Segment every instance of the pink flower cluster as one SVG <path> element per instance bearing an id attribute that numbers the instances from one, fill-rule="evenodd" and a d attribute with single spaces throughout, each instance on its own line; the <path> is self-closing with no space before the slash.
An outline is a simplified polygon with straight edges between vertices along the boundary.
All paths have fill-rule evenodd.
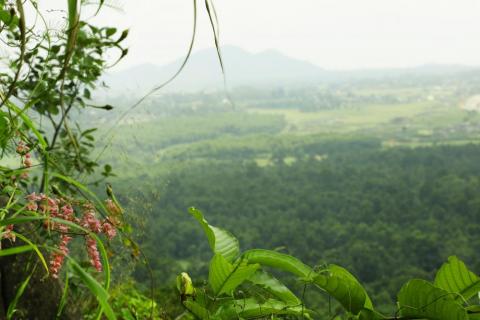
<path id="1" fill-rule="evenodd" d="M 15 242 L 16 238 L 15 234 L 13 233 L 14 225 L 10 224 L 5 227 L 5 232 L 4 230 L 1 234 L 0 232 L 0 241 L 3 239 L 8 239 L 12 241 L 13 242 Z M 0 250 L 1 248 L 1 242 L 0 244 Z"/>
<path id="2" fill-rule="evenodd" d="M 24 155 L 30 151 L 30 148 L 22 141 L 21 141 L 17 144 L 16 151 L 19 155 Z"/>
<path id="3" fill-rule="evenodd" d="M 60 238 L 60 242 L 58 246 L 58 252 L 53 252 L 51 257 L 50 264 L 50 271 L 53 278 L 58 278 L 58 275 L 62 266 L 63 265 L 65 256 L 69 253 L 68 244 L 72 239 L 73 238 L 65 234 L 62 234 Z"/>
<path id="4" fill-rule="evenodd" d="M 87 252 L 90 258 L 90 262 L 95 269 L 99 272 L 102 271 L 102 265 L 100 260 L 100 256 L 98 251 L 97 244 L 95 239 L 89 236 L 85 237 L 86 241 Z"/>
<path id="5" fill-rule="evenodd" d="M 72 203 L 62 198 L 61 199 L 53 198 L 43 194 L 38 194 L 32 193 L 26 197 L 27 201 L 26 208 L 31 211 L 35 211 L 47 217 L 44 224 L 45 228 L 60 233 L 60 241 L 57 246 L 57 250 L 52 254 L 50 262 L 50 269 L 52 277 L 56 278 L 64 262 L 64 258 L 69 253 L 68 244 L 72 239 L 69 226 L 63 223 L 51 220 L 48 218 L 57 218 L 75 223 L 93 233 L 98 234 L 103 233 L 110 241 L 116 234 L 116 228 L 108 218 L 102 221 L 97 218 L 95 207 L 89 203 L 83 205 L 82 216 L 81 218 L 76 217 Z M 102 271 L 102 266 L 96 240 L 89 234 L 81 234 L 85 239 L 87 252 L 92 266 L 98 271 Z"/>

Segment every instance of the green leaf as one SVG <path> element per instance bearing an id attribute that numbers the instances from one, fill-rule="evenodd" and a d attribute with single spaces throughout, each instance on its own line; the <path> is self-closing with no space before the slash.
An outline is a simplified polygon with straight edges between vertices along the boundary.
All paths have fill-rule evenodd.
<path id="1" fill-rule="evenodd" d="M 385 317 L 381 314 L 373 310 L 365 309 L 363 309 L 358 316 L 358 320 L 385 320 Z"/>
<path id="2" fill-rule="evenodd" d="M 355 314 L 359 314 L 361 310 L 365 308 L 373 311 L 373 305 L 365 290 L 354 276 L 345 269 L 339 266 L 331 264 L 314 278 L 314 283 L 327 292 L 333 297 L 347 310 Z"/>
<path id="3" fill-rule="evenodd" d="M 112 27 L 108 27 L 110 28 L 106 28 L 106 36 L 109 37 L 116 33 L 117 29 Z"/>
<path id="4" fill-rule="evenodd" d="M 0 111 L 0 149 L 5 149 L 10 138 L 11 132 L 11 127 L 10 122 L 6 113 Z M 0 157 L 2 156 L 1 154 Z"/>
<path id="5" fill-rule="evenodd" d="M 480 305 L 470 305 L 472 306 L 467 306 L 466 309 L 469 316 L 469 320 L 479 320 L 480 318 Z"/>
<path id="6" fill-rule="evenodd" d="M 0 252 L 0 257 L 4 256 L 20 254 L 21 253 L 27 252 L 33 250 L 33 247 L 29 245 L 22 245 L 24 246 L 19 246 L 13 247 L 6 249 L 1 249 Z"/>
<path id="7" fill-rule="evenodd" d="M 403 286 L 398 295 L 399 312 L 400 316 L 406 317 L 435 320 L 468 320 L 467 311 L 458 303 L 454 299 L 452 294 L 442 289 L 436 287 L 427 281 L 418 279 L 411 280 Z"/>
<path id="8" fill-rule="evenodd" d="M 277 279 L 265 271 L 259 270 L 251 277 L 247 280 L 262 288 L 268 292 L 273 296 L 291 306 L 298 305 L 302 304 L 301 300 L 292 292 L 281 282 Z"/>
<path id="9" fill-rule="evenodd" d="M 248 298 L 249 299 L 235 300 L 233 303 L 235 307 L 236 311 L 238 315 L 236 319 L 240 318 L 241 319 L 254 319 L 266 317 L 276 315 L 290 315 L 303 316 L 308 319 L 311 317 L 308 314 L 308 310 L 301 306 L 290 306 L 281 301 L 273 299 L 269 299 L 262 303 L 260 303 L 254 299 Z"/>
<path id="10" fill-rule="evenodd" d="M 189 312 L 193 314 L 196 318 L 203 320 L 207 320 L 210 319 L 209 311 L 199 304 L 193 301 L 189 300 L 188 300 L 184 302 L 184 305 Z"/>
<path id="11" fill-rule="evenodd" d="M 234 290 L 254 274 L 259 267 L 259 264 L 252 264 L 248 265 L 245 261 L 240 261 L 235 265 L 233 265 L 226 260 L 221 254 L 215 254 L 210 263 L 209 274 L 209 282 L 213 290 L 215 295 L 219 295 L 223 293 L 230 295 L 232 295 Z"/>
<path id="12" fill-rule="evenodd" d="M 254 250 L 249 250 L 244 253 L 244 257 L 251 263 L 258 263 L 263 266 L 267 266 L 275 268 L 281 270 L 289 272 L 303 278 L 307 279 L 311 279 L 314 274 L 313 270 L 298 259 L 292 256 L 274 251 L 270 250 L 260 249 L 252 249 Z"/>
<path id="13" fill-rule="evenodd" d="M 227 231 L 210 225 L 208 223 L 204 218 L 203 214 L 198 210 L 194 208 L 190 208 L 189 211 L 192 216 L 196 218 L 201 225 L 206 235 L 211 248 L 214 254 L 221 254 L 227 261 L 232 262 L 238 256 L 240 251 L 239 246 L 238 240 L 231 234 Z"/>
<path id="14" fill-rule="evenodd" d="M 47 147 L 47 144 L 43 137 L 37 129 L 36 127 L 31 120 L 25 113 L 24 111 L 11 102 L 11 101 L 7 100 L 6 102 L 6 106 L 13 111 L 22 119 L 24 123 L 33 133 L 36 137 L 39 143 L 40 148 L 45 151 Z"/>
<path id="15" fill-rule="evenodd" d="M 45 258 L 39 249 L 37 245 L 36 245 L 26 237 L 22 234 L 18 233 L 15 232 L 15 236 L 19 238 L 25 242 L 30 246 L 32 250 L 34 250 L 41 262 L 47 274 L 49 273 L 49 269 Z"/>
<path id="16" fill-rule="evenodd" d="M 437 287 L 453 293 L 458 293 L 459 295 L 454 298 L 458 301 L 464 301 L 469 299 L 475 295 L 480 291 L 480 278 L 468 269 L 464 263 L 455 256 L 451 256 L 445 264 L 444 263 L 437 273 L 435 278 L 434 285 Z"/>
<path id="17" fill-rule="evenodd" d="M 113 311 L 109 303 L 108 302 L 109 296 L 106 290 L 102 286 L 99 282 L 98 282 L 77 263 L 73 259 L 69 259 L 69 264 L 74 272 L 75 272 L 89 289 L 98 301 L 102 309 L 106 316 L 109 320 L 116 319 L 115 313 Z"/>
<path id="18" fill-rule="evenodd" d="M 65 280 L 63 286 L 63 290 L 61 298 L 58 306 L 56 315 L 57 319 L 59 319 L 62 313 L 67 301 L 67 296 L 69 288 L 69 274 L 67 271 L 65 278 Z"/>
<path id="19" fill-rule="evenodd" d="M 9 27 L 17 26 L 19 22 L 19 20 L 18 16 L 14 15 L 12 15 L 10 11 L 0 9 L 0 21 L 2 22 Z"/>
<path id="20" fill-rule="evenodd" d="M 35 266 L 32 271 L 29 275 L 21 284 L 17 290 L 14 298 L 10 304 L 9 305 L 7 311 L 6 319 L 8 319 L 8 320 L 12 318 L 16 310 L 16 307 L 28 284 L 32 276 L 36 269 Z"/>

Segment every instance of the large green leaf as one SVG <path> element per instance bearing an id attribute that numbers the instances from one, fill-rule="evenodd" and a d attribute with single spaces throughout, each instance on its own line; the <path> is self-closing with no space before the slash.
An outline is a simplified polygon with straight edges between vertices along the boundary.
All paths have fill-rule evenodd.
<path id="1" fill-rule="evenodd" d="M 214 319 L 228 320 L 249 319 L 277 319 L 272 316 L 292 315 L 301 316 L 305 319 L 311 319 L 309 311 L 301 306 L 290 306 L 281 301 L 270 299 L 260 302 L 252 298 L 245 299 L 240 299 L 231 301 L 227 301 L 221 305 L 215 314 Z"/>
<path id="2" fill-rule="evenodd" d="M 339 266 L 331 264 L 314 278 L 314 283 L 327 292 L 339 302 L 347 310 L 357 315 L 364 308 L 371 310 L 373 309 L 372 303 L 365 290 L 354 276 L 345 269 Z"/>
<path id="3" fill-rule="evenodd" d="M 411 280 L 403 286 L 398 295 L 399 312 L 400 316 L 405 317 L 434 320 L 465 320 L 469 319 L 466 310 L 458 303 L 454 299 L 452 294 L 442 289 L 436 287 L 432 284 L 424 280 L 416 279 Z"/>
<path id="4" fill-rule="evenodd" d="M 184 305 L 188 311 L 194 315 L 196 319 L 206 320 L 210 319 L 209 311 L 199 304 L 193 301 L 189 300 L 188 300 L 184 302 Z"/>
<path id="5" fill-rule="evenodd" d="M 215 254 L 221 254 L 227 261 L 231 262 L 237 258 L 239 254 L 239 244 L 237 239 L 231 234 L 229 232 L 219 228 L 209 225 L 200 211 L 194 208 L 190 208 L 189 211 L 192 216 L 196 218 L 201 225 L 207 237 L 209 243 L 212 250 Z"/>
<path id="6" fill-rule="evenodd" d="M 468 300 L 480 291 L 480 278 L 468 269 L 464 263 L 455 256 L 450 256 L 447 261 L 439 270 L 436 275 L 434 283 L 435 286 L 450 292 L 460 294 L 453 298 L 459 301 Z"/>
<path id="7" fill-rule="evenodd" d="M 480 305 L 473 305 L 466 307 L 467 312 L 469 316 L 469 320 L 479 320 L 480 318 Z"/>
<path id="8" fill-rule="evenodd" d="M 259 269 L 253 276 L 247 280 L 251 282 L 267 291 L 269 294 L 291 306 L 300 305 L 302 304 L 301 300 L 287 287 L 280 281 L 268 273 Z"/>
<path id="9" fill-rule="evenodd" d="M 300 277 L 307 279 L 311 279 L 314 275 L 313 270 L 298 259 L 292 256 L 274 251 L 270 250 L 260 249 L 252 249 L 254 250 L 249 250 L 244 253 L 244 257 L 251 263 L 259 263 L 260 265 L 267 266 L 292 273 Z"/>
<path id="10" fill-rule="evenodd" d="M 209 276 L 209 282 L 213 290 L 215 295 L 219 295 L 223 293 L 230 295 L 232 295 L 234 290 L 241 284 L 251 277 L 260 266 L 257 264 L 247 264 L 246 261 L 240 261 L 235 265 L 230 263 L 220 254 L 215 254 L 210 263 Z"/>

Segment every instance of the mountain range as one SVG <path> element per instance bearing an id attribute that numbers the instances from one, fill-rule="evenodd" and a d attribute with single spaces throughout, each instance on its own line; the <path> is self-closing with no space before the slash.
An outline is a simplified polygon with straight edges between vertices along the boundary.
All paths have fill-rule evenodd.
<path id="1" fill-rule="evenodd" d="M 299 85 L 326 82 L 387 78 L 410 75 L 415 77 L 436 76 L 454 74 L 479 69 L 471 67 L 455 65 L 425 65 L 413 68 L 399 69 L 385 69 L 342 71 L 325 70 L 307 61 L 291 58 L 276 50 L 268 50 L 258 53 L 251 53 L 234 46 L 223 46 L 221 50 L 228 86 L 232 88 L 245 85 L 266 86 L 276 86 L 292 84 Z M 216 50 L 213 48 L 195 51 L 178 77 L 164 89 L 168 92 L 177 91 L 194 91 L 219 89 L 223 87 L 223 78 Z M 110 94 L 121 93 L 143 94 L 153 87 L 169 79 L 179 68 L 183 59 L 178 60 L 163 66 L 151 64 L 141 64 L 119 72 L 107 74 L 102 80 L 110 87 Z"/>

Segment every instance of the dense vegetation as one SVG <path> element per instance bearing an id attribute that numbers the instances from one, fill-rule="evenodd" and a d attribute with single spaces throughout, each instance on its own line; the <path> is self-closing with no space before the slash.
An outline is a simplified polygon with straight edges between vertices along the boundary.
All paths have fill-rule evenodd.
<path id="1" fill-rule="evenodd" d="M 208 254 L 199 229 L 194 227 L 185 212 L 187 206 L 194 205 L 204 211 L 215 225 L 222 225 L 235 233 L 239 238 L 243 248 L 263 247 L 293 254 L 312 266 L 328 262 L 337 263 L 353 271 L 372 293 L 372 300 L 387 310 L 401 286 L 410 277 L 431 278 L 442 262 L 450 255 L 458 255 L 476 269 L 480 268 L 473 254 L 478 244 L 480 168 L 477 160 L 480 155 L 480 145 L 430 147 L 411 149 L 403 148 L 382 150 L 372 142 L 369 149 L 365 143 L 361 149 L 353 147 L 359 142 L 337 143 L 333 145 L 326 143 L 306 147 L 305 151 L 311 154 L 329 154 L 321 161 L 307 153 L 294 155 L 302 159 L 290 165 L 279 162 L 275 166 L 260 167 L 253 163 L 239 161 L 226 164 L 203 164 L 191 166 L 164 178 L 143 179 L 134 184 L 144 191 L 130 193 L 130 206 L 146 214 L 146 229 L 143 244 L 158 279 L 172 280 L 174 269 L 184 268 L 197 277 L 206 273 Z M 150 207 L 138 207 L 138 203 L 148 202 Z M 145 276 L 138 272 L 138 279 L 145 280 Z"/>
<path id="2" fill-rule="evenodd" d="M 121 60 L 128 52 L 122 44 L 129 32 L 91 24 L 82 11 L 89 3 L 71 0 L 60 18 L 66 25 L 52 33 L 43 17 L 56 10 L 41 11 L 35 2 L 0 2 L 0 37 L 10 54 L 3 58 L 0 88 L 0 318 L 87 319 L 353 319 L 366 320 L 389 319 L 479 319 L 480 278 L 471 270 L 480 270 L 480 263 L 475 257 L 480 226 L 479 114 L 475 109 L 460 109 L 458 104 L 479 89 L 477 73 L 458 74 L 446 80 L 432 76 L 396 76 L 388 81 L 372 78 L 325 85 L 285 88 L 236 88 L 230 98 L 218 93 L 172 94 L 144 101 L 145 109 L 137 109 L 131 119 L 124 116 L 139 104 L 120 105 L 113 121 L 110 100 L 99 104 L 92 95 L 109 64 L 106 57 L 113 49 Z M 216 38 L 218 34 L 212 1 L 204 0 Z M 43 29 L 28 20 L 27 9 L 45 24 Z M 90 14 L 95 15 L 104 7 L 102 0 Z"/>

